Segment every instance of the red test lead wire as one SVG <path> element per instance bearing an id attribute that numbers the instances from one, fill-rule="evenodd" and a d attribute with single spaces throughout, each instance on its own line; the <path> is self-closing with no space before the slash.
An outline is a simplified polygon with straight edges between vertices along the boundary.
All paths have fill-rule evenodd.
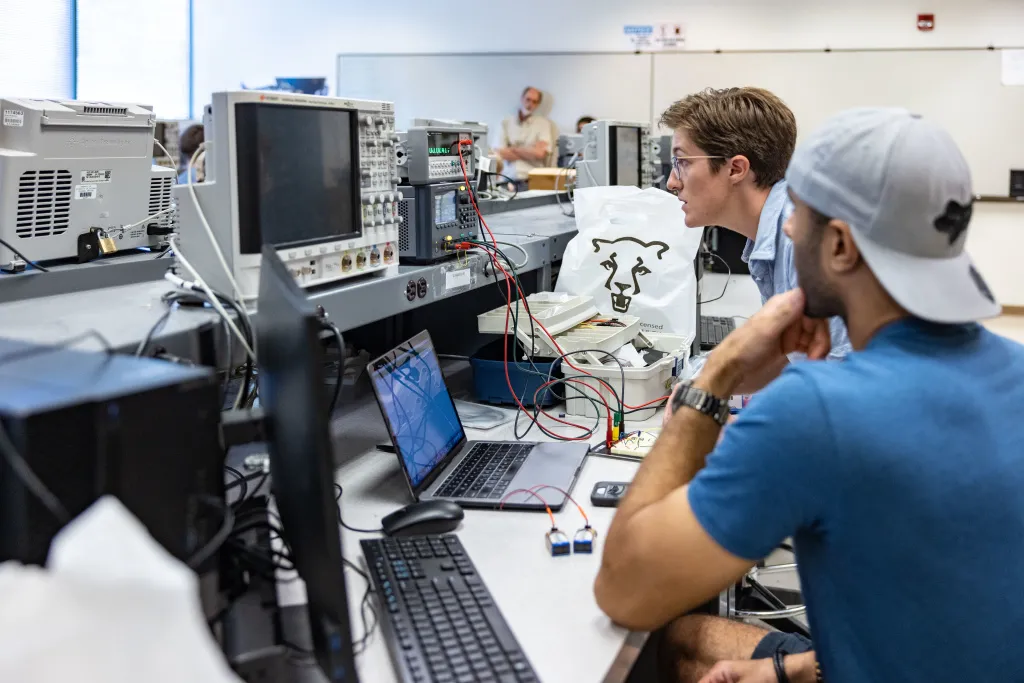
<path id="1" fill-rule="evenodd" d="M 528 489 L 516 489 L 505 495 L 500 502 L 498 510 L 503 509 L 506 502 L 510 497 L 518 493 L 526 493 L 538 499 L 544 505 L 552 525 L 552 530 L 557 528 L 552 511 L 544 498 L 532 490 Z"/>
<path id="2" fill-rule="evenodd" d="M 552 433 L 531 415 L 519 399 L 512 385 L 508 370 L 508 328 L 512 303 L 511 280 L 515 286 L 520 299 L 527 299 L 521 288 L 499 261 L 497 240 L 487 224 L 477 202 L 469 180 L 464 158 L 461 153 L 461 146 L 472 146 L 472 140 L 459 140 L 457 145 L 460 149 L 459 157 L 462 173 L 469 192 L 471 202 L 482 226 L 490 238 L 493 248 L 493 252 L 485 245 L 470 245 L 484 248 L 490 257 L 495 268 L 500 271 L 505 278 L 507 306 L 506 310 L 504 356 L 506 381 L 511 394 L 519 408 L 532 420 L 543 433 L 554 438 L 582 441 L 587 440 L 591 437 L 566 437 Z M 565 352 L 546 328 L 531 312 L 527 311 L 528 315 L 550 340 L 557 350 L 564 356 Z M 570 367 L 584 375 L 596 380 L 607 388 L 614 394 L 614 389 L 604 380 L 594 377 L 590 372 L 578 367 L 566 356 L 564 360 Z M 546 417 L 562 424 L 586 431 L 590 429 L 557 418 L 541 410 Z M 624 409 L 635 409 L 639 408 L 625 404 L 623 396 L 618 398 Z M 609 422 L 613 412 L 605 401 Z M 580 381 L 586 386 L 600 395 L 595 388 Z M 606 435 L 606 442 L 612 437 L 610 433 Z M 460 248 L 471 243 L 459 243 Z"/>
<path id="3" fill-rule="evenodd" d="M 533 492 L 542 489 L 551 489 L 561 493 L 570 501 L 575 505 L 584 519 L 586 527 L 590 527 L 588 516 L 580 504 L 565 490 L 556 486 L 542 484 L 531 487 L 530 491 Z"/>

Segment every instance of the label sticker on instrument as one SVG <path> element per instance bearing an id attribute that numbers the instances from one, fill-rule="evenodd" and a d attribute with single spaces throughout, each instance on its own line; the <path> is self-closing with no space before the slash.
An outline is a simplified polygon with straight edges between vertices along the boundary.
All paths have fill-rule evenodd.
<path id="1" fill-rule="evenodd" d="M 23 127 L 24 123 L 24 112 L 17 110 L 11 110 L 5 109 L 3 112 L 3 125 L 11 127 Z"/>
<path id="2" fill-rule="evenodd" d="M 446 291 L 463 287 L 471 286 L 471 272 L 469 268 L 463 268 L 463 269 L 447 271 L 445 274 L 445 283 Z"/>
<path id="3" fill-rule="evenodd" d="M 111 182 L 112 170 L 85 170 L 81 172 L 81 183 L 107 183 Z"/>
<path id="4" fill-rule="evenodd" d="M 75 200 L 86 199 L 95 199 L 98 195 L 98 189 L 96 184 L 81 184 L 75 186 Z"/>

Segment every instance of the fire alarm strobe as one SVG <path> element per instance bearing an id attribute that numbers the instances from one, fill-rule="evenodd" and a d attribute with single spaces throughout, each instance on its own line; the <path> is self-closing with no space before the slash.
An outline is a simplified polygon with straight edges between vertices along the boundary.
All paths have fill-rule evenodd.
<path id="1" fill-rule="evenodd" d="M 917 28 L 921 31 L 930 31 L 934 30 L 935 24 L 935 14 L 919 14 L 917 18 Z"/>

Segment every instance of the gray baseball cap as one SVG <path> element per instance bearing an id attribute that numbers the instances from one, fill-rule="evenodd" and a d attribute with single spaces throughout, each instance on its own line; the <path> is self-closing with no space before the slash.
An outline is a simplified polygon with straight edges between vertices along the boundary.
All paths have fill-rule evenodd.
<path id="1" fill-rule="evenodd" d="M 903 108 L 860 108 L 848 110 L 830 118 L 797 147 L 785 177 L 790 189 L 801 200 L 824 215 L 849 223 L 857 247 L 880 283 L 897 302 L 915 316 L 932 321 L 946 323 L 968 322 L 998 315 L 1002 309 L 964 249 L 973 200 L 969 167 L 949 133 Z"/>

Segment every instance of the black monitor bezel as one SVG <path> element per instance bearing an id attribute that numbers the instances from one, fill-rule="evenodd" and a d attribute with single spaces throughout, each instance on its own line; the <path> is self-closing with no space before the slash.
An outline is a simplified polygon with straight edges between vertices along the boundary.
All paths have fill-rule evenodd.
<path id="1" fill-rule="evenodd" d="M 264 411 L 273 492 L 282 526 L 282 536 L 290 547 L 292 562 L 306 585 L 309 621 L 316 658 L 328 680 L 357 681 L 342 546 L 334 487 L 335 467 L 329 425 L 328 405 L 323 374 L 325 354 L 319 339 L 321 327 L 315 309 L 272 247 L 266 244 L 263 249 L 256 323 L 261 406 Z M 278 386 L 287 387 L 287 399 L 278 400 Z"/>

